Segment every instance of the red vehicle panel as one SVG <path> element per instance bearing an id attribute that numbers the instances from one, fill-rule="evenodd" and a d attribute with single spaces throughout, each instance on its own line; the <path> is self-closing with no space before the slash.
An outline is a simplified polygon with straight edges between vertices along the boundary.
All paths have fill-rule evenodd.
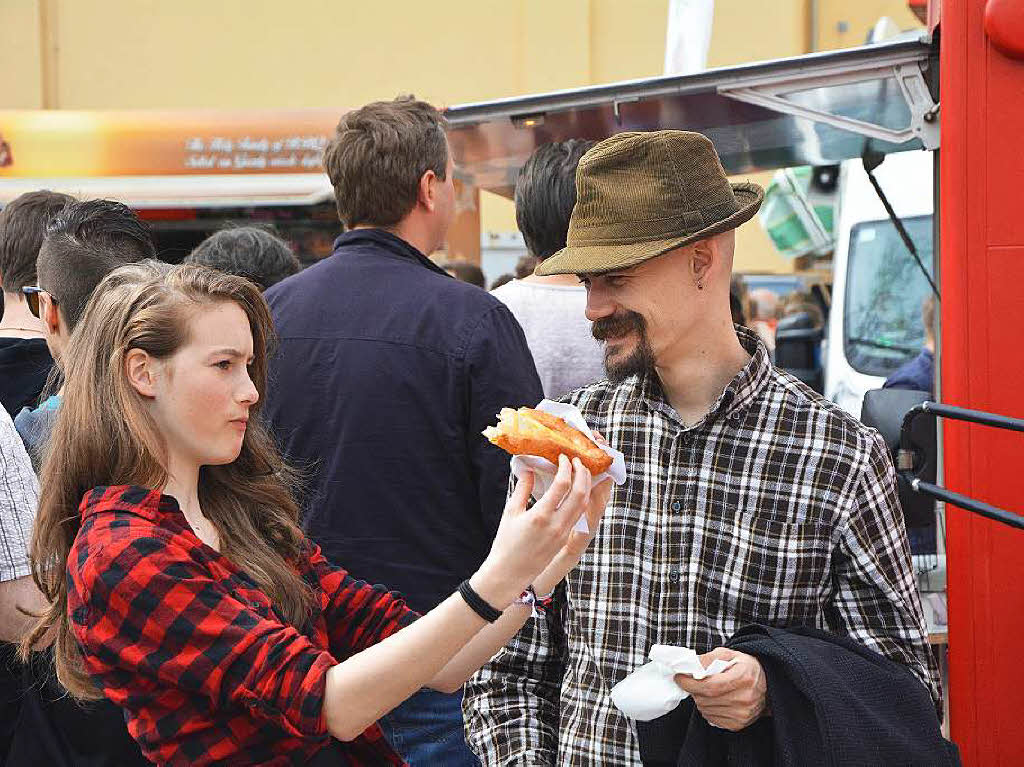
<path id="1" fill-rule="evenodd" d="M 1024 418 L 1021 384 L 1024 380 L 1024 356 L 1020 349 L 1020 324 L 1024 314 L 1024 150 L 1020 147 L 1019 127 L 1024 121 L 1024 62 L 1011 58 L 993 44 L 985 29 L 986 0 L 946 0 L 942 6 L 941 78 L 942 126 L 941 181 L 942 387 L 944 402 Z M 1024 765 L 1024 728 L 1020 723 L 1024 665 L 1015 661 L 1024 627 L 1024 533 L 947 506 L 950 692 L 952 737 L 960 747 L 965 765 Z M 1006 509 L 1024 509 L 1024 442 L 1019 434 L 948 421 L 944 427 L 944 463 L 947 486 Z"/>

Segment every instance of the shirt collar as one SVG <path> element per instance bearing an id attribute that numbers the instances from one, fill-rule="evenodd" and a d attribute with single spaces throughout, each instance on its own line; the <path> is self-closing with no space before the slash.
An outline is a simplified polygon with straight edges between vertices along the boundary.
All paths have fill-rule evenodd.
<path id="1" fill-rule="evenodd" d="M 737 419 L 748 410 L 770 378 L 772 370 L 772 364 L 768 350 L 756 333 L 744 327 L 736 326 L 737 335 L 743 348 L 751 355 L 751 359 L 726 388 L 711 412 L 714 413 L 717 408 L 721 408 L 721 414 L 726 417 Z"/>
<path id="2" fill-rule="evenodd" d="M 741 326 L 736 326 L 736 333 L 743 348 L 751 355 L 751 359 L 725 388 L 698 426 L 719 416 L 738 421 L 755 400 L 770 377 L 772 366 L 767 348 L 755 333 Z M 652 371 L 636 376 L 627 404 L 637 412 L 643 407 L 670 415 L 678 420 L 678 416 L 666 399 L 658 377 Z"/>
<path id="3" fill-rule="evenodd" d="M 121 485 L 117 486 L 98 486 L 85 494 L 80 505 L 80 512 L 83 520 L 91 515 L 105 511 L 125 511 L 157 523 L 165 521 L 169 515 L 183 518 L 176 499 L 152 489 L 134 485 Z"/>
<path id="4" fill-rule="evenodd" d="M 378 228 L 360 228 L 350 230 L 339 236 L 334 243 L 335 252 L 342 247 L 361 242 L 369 242 L 376 245 L 392 254 L 414 261 L 434 272 L 450 277 L 447 273 L 416 248 L 398 236 L 386 230 Z"/>

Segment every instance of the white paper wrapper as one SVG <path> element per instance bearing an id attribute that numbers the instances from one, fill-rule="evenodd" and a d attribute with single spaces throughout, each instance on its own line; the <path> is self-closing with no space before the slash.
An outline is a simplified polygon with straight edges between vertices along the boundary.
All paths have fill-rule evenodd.
<path id="1" fill-rule="evenodd" d="M 518 481 L 526 471 L 533 471 L 535 478 L 532 494 L 535 499 L 539 499 L 551 485 L 557 472 L 557 465 L 541 457 L 526 455 L 514 455 L 511 460 L 511 471 Z M 569 424 L 578 429 L 592 439 L 594 435 L 578 409 L 572 405 L 544 399 L 534 408 L 562 418 Z M 621 452 L 598 443 L 602 450 L 613 458 L 613 462 L 607 471 L 592 478 L 594 486 L 609 476 L 616 485 L 622 485 L 626 478 L 625 458 Z M 583 533 L 589 532 L 585 516 L 581 516 L 574 529 Z"/>
<path id="2" fill-rule="evenodd" d="M 674 680 L 675 674 L 686 674 L 697 680 L 720 673 L 733 665 L 735 661 L 714 660 L 707 669 L 703 667 L 696 652 L 689 648 L 663 645 L 653 645 L 649 654 L 650 661 L 630 674 L 612 688 L 610 695 L 614 704 L 629 718 L 640 721 L 649 721 L 665 715 L 674 709 L 689 696 Z"/>

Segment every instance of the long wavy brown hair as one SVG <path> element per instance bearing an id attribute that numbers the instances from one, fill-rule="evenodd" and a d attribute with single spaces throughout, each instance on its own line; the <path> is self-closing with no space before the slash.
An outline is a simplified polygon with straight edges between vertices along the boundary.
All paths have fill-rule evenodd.
<path id="1" fill-rule="evenodd" d="M 273 328 L 269 310 L 259 290 L 247 280 L 197 265 L 170 266 L 151 260 L 123 267 L 109 274 L 96 289 L 66 348 L 62 399 L 42 468 L 40 503 L 31 545 L 33 577 L 50 604 L 20 648 L 24 658 L 46 633 L 53 631 L 56 674 L 66 689 L 79 699 L 100 697 L 83 666 L 81 652 L 72 633 L 67 612 L 67 557 L 81 525 L 79 506 L 84 494 L 95 486 L 131 484 L 160 490 L 168 480 L 163 436 L 126 375 L 125 358 L 131 349 L 140 349 L 157 358 L 168 358 L 190 341 L 190 318 L 205 307 L 230 300 L 242 308 L 248 317 L 253 338 L 254 359 L 249 373 L 261 397 L 252 411 L 239 456 L 231 464 L 202 467 L 198 491 L 203 512 L 217 528 L 222 552 L 256 581 L 287 621 L 298 628 L 310 617 L 313 594 L 294 566 L 304 537 L 298 523 L 298 508 L 293 494 L 295 475 L 284 463 L 259 419 L 257 407 L 265 395 L 268 343 L 272 342 Z"/>

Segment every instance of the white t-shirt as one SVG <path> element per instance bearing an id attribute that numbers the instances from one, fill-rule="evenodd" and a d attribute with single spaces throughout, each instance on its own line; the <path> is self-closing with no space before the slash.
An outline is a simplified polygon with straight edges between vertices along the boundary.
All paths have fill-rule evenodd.
<path id="1" fill-rule="evenodd" d="M 556 399 L 571 391 L 605 378 L 602 346 L 591 334 L 591 322 L 585 318 L 586 290 L 583 286 L 541 284 L 514 280 L 495 289 L 492 294 L 507 305 L 524 330 L 542 385 L 545 397 Z"/>
<path id="2" fill-rule="evenodd" d="M 0 582 L 8 582 L 31 574 L 27 551 L 38 503 L 39 486 L 28 455 L 9 415 L 5 409 L 0 406 Z"/>

